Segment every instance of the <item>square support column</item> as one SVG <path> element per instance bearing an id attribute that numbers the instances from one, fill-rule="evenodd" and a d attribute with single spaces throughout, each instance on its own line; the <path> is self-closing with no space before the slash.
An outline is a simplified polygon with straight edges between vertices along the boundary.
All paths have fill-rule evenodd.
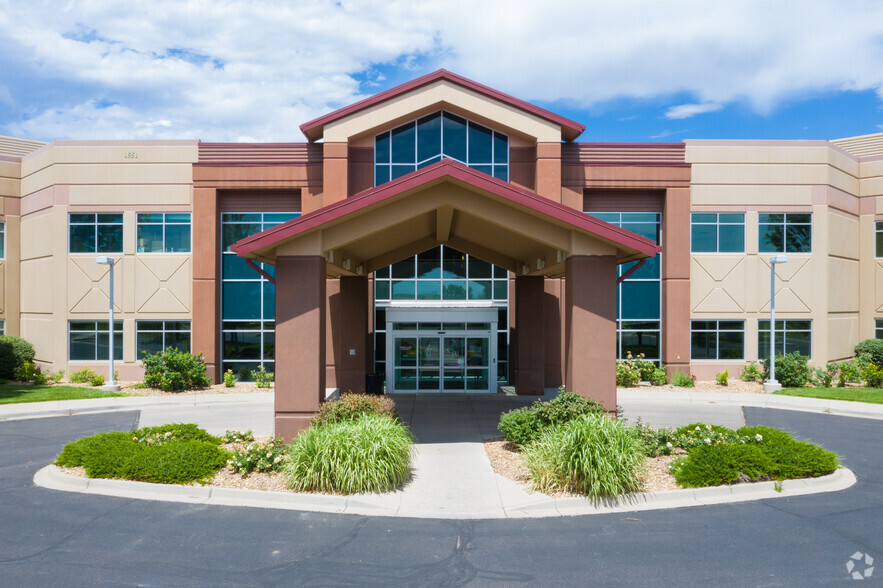
<path id="1" fill-rule="evenodd" d="M 515 387 L 517 395 L 542 395 L 544 391 L 545 373 L 544 299 L 544 277 L 522 276 L 515 279 L 515 325 L 517 342 L 516 346 L 517 360 L 515 368 Z"/>
<path id="2" fill-rule="evenodd" d="M 616 264 L 614 256 L 570 256 L 565 263 L 565 385 L 567 390 L 593 399 L 601 403 L 608 412 L 614 413 L 616 409 Z"/>
<path id="3" fill-rule="evenodd" d="M 338 343 L 335 347 L 337 354 L 337 386 L 341 392 L 365 392 L 368 361 L 368 314 L 369 302 L 367 277 L 340 277 L 340 304 L 339 317 L 340 323 L 336 331 L 339 337 Z"/>
<path id="4" fill-rule="evenodd" d="M 673 371 L 690 372 L 690 242 L 689 231 L 683 229 L 690 224 L 690 188 L 668 188 L 665 195 L 662 232 L 663 240 L 662 244 L 663 248 L 661 284 L 662 310 L 662 362 L 670 375 Z"/>
<path id="5" fill-rule="evenodd" d="M 325 288 L 326 260 L 319 256 L 278 256 L 276 270 L 276 320 L 275 343 L 276 372 L 275 395 L 275 435 L 289 441 L 295 438 L 299 431 L 309 426 L 310 420 L 317 412 L 325 396 L 325 381 L 326 293 Z"/>

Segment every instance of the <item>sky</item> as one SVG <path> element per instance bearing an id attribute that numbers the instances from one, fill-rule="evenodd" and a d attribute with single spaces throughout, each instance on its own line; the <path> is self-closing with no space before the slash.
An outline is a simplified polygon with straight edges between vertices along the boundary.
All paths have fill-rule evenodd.
<path id="1" fill-rule="evenodd" d="M 543 0 L 322 1 L 318 0 L 151 0 L 147 3 L 104 0 L 0 0 L 0 134 L 44 141 L 56 139 L 197 139 L 208 141 L 304 142 L 299 124 L 442 67 L 586 125 L 581 141 L 679 142 L 685 139 L 829 139 L 883 132 L 883 0 Z"/>

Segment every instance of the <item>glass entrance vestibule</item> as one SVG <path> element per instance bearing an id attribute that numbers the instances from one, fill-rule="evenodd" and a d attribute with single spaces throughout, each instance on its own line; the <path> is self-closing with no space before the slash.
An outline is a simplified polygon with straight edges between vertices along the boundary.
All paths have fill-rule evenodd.
<path id="1" fill-rule="evenodd" d="M 413 309 L 387 308 L 387 359 L 386 374 L 387 392 L 428 393 L 495 393 L 497 389 L 497 310 L 492 308 L 455 308 Z"/>

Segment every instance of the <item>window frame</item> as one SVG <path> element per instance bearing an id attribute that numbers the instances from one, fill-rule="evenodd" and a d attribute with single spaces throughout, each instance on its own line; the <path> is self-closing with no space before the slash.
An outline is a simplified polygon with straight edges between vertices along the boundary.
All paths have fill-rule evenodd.
<path id="1" fill-rule="evenodd" d="M 106 333 L 110 339 L 109 321 L 106 319 L 102 320 L 82 319 L 72 319 L 68 321 L 68 345 L 67 354 L 68 362 L 72 363 L 87 362 L 109 362 L 108 357 L 98 357 L 98 351 L 99 341 L 98 334 L 102 332 Z M 73 345 L 72 336 L 73 332 L 82 333 L 92 333 L 94 337 L 94 358 L 74 358 L 72 352 Z M 114 319 L 114 338 L 113 342 L 108 341 L 111 346 L 119 339 L 119 354 L 114 353 L 114 361 L 123 361 L 124 349 L 124 321 L 120 319 Z M 91 322 L 94 326 L 92 331 L 83 330 L 73 331 L 71 327 L 75 324 L 86 324 Z M 102 323 L 106 324 L 107 328 L 103 331 L 97 327 Z"/>
<path id="2" fill-rule="evenodd" d="M 814 236 L 813 225 L 813 216 L 812 212 L 758 212 L 758 253 L 761 255 L 774 255 L 779 253 L 794 254 L 804 254 L 809 255 L 813 253 L 813 240 Z M 807 251 L 791 251 L 788 246 L 789 226 L 809 226 L 809 246 Z M 762 230 L 763 226 L 782 226 L 783 230 L 782 248 L 773 251 L 763 250 L 763 242 L 764 234 Z M 777 214 L 783 215 L 782 223 L 762 222 L 761 219 L 762 215 L 772 215 Z M 809 216 L 809 223 L 793 222 L 789 223 L 789 216 L 804 215 Z"/>
<path id="3" fill-rule="evenodd" d="M 73 254 L 98 254 L 102 253 L 113 254 L 123 254 L 124 246 L 125 233 L 123 212 L 68 212 L 68 253 Z M 94 226 L 93 237 L 94 250 L 90 251 L 74 251 L 72 247 L 72 228 L 75 226 Z M 99 231 L 100 227 L 120 227 L 119 250 L 105 250 L 99 249 Z M 91 222 L 72 222 L 72 218 L 76 215 L 92 215 L 94 220 Z M 119 222 L 98 222 L 98 216 L 107 216 L 112 215 L 119 216 Z"/>
<path id="4" fill-rule="evenodd" d="M 875 338 L 878 339 L 883 339 L 883 318 L 875 318 L 875 326 L 874 324 Z"/>
<path id="5" fill-rule="evenodd" d="M 140 255 L 161 254 L 188 254 L 192 253 L 193 247 L 192 212 L 138 212 L 136 215 L 136 253 Z M 141 231 L 142 227 L 155 227 L 162 226 L 162 249 L 159 251 L 142 251 L 138 243 L 141 238 Z M 188 235 L 187 250 L 175 251 L 169 251 L 167 240 L 167 226 L 183 226 L 187 225 Z M 142 215 L 162 215 L 162 220 L 158 222 L 141 222 Z M 167 220 L 169 215 L 188 215 L 187 222 Z"/>
<path id="6" fill-rule="evenodd" d="M 192 353 L 192 320 L 188 319 L 140 319 L 135 321 L 135 329 L 136 333 L 135 344 L 135 351 L 136 361 L 141 361 L 143 358 L 142 348 L 140 344 L 139 337 L 142 333 L 161 333 L 162 337 L 162 344 L 160 349 L 164 350 L 171 346 L 166 343 L 166 333 L 187 333 L 188 337 L 188 343 L 186 353 Z M 143 323 L 155 323 L 158 322 L 162 324 L 162 330 L 142 329 Z M 167 328 L 167 323 L 187 323 L 189 327 L 185 330 L 181 329 L 171 329 Z"/>
<path id="7" fill-rule="evenodd" d="M 746 250 L 745 245 L 745 212 L 705 212 L 697 211 L 691 212 L 690 231 L 690 253 L 709 254 L 713 253 L 732 254 L 744 254 Z M 695 229 L 697 225 L 702 226 L 713 226 L 715 229 L 715 249 L 712 251 L 701 251 L 694 248 L 694 239 Z M 742 226 L 741 239 L 741 249 L 733 251 L 721 251 L 721 226 Z M 720 217 L 723 215 L 741 216 L 741 222 L 721 222 Z M 715 215 L 715 222 L 706 222 L 694 220 L 697 215 Z"/>
<path id="8" fill-rule="evenodd" d="M 746 321 L 743 319 L 691 319 L 691 326 L 690 330 L 691 340 L 691 346 L 690 355 L 691 361 L 714 361 L 718 362 L 727 361 L 732 361 L 736 362 L 745 360 L 745 325 Z M 697 358 L 693 355 L 693 333 L 713 333 L 715 337 L 715 357 Z M 742 348 L 740 357 L 728 358 L 730 357 L 721 357 L 721 352 L 720 339 L 721 333 L 741 333 L 742 337 Z M 720 323 L 741 323 L 741 329 L 720 329 Z M 700 323 L 700 322 L 716 324 L 714 329 L 700 329 L 694 327 L 694 323 Z"/>
<path id="9" fill-rule="evenodd" d="M 776 341 L 781 333 L 783 337 L 782 346 L 783 354 L 791 353 L 787 351 L 787 333 L 809 333 L 809 353 L 803 355 L 812 359 L 813 329 L 813 320 L 804 318 L 786 319 L 782 319 L 776 318 L 777 325 L 774 334 L 773 349 L 776 350 Z M 758 360 L 761 361 L 769 357 L 769 348 L 765 354 L 761 352 L 761 334 L 769 335 L 769 327 L 765 328 L 761 328 L 761 323 L 769 323 L 769 319 L 758 319 L 757 326 L 757 350 Z M 789 329 L 787 324 L 796 322 L 805 322 L 809 324 L 808 329 Z M 782 323 L 782 329 L 777 328 L 779 323 Z"/>
<path id="10" fill-rule="evenodd" d="M 5 221 L 0 221 L 0 259 L 5 259 L 6 241 L 5 237 L 6 237 L 5 225 L 6 225 Z"/>

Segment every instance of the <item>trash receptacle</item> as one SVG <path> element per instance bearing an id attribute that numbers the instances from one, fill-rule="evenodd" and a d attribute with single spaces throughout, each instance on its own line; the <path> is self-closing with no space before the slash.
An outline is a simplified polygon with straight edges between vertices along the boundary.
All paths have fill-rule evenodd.
<path id="1" fill-rule="evenodd" d="M 382 374 L 372 373 L 366 374 L 366 393 L 370 395 L 383 395 L 383 387 L 384 377 Z"/>

